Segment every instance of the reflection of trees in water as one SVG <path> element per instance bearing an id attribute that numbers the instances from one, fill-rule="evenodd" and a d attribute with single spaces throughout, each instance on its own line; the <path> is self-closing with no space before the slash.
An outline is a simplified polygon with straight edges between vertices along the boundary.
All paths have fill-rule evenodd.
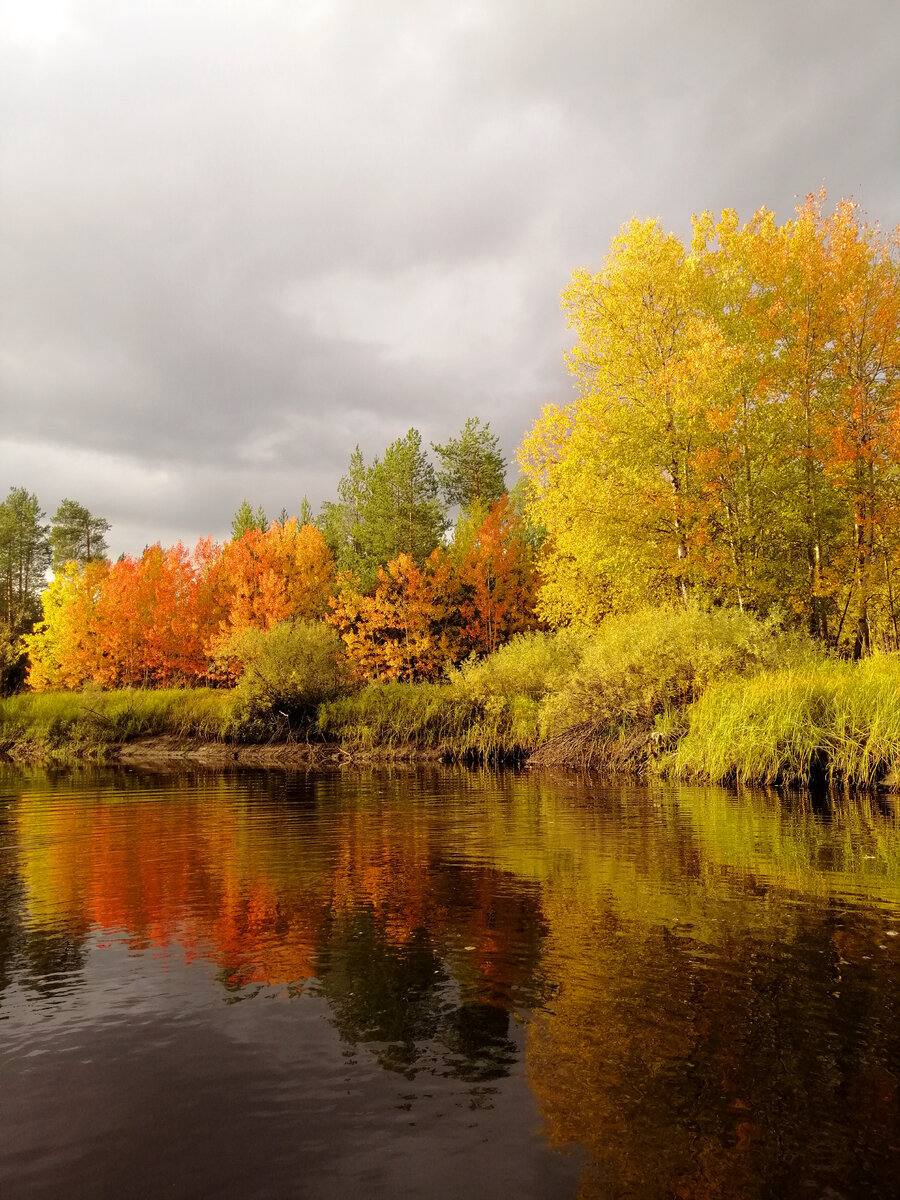
<path id="1" fill-rule="evenodd" d="M 372 911 L 361 910 L 335 920 L 318 957 L 318 976 L 333 1013 L 334 1022 L 342 1037 L 350 1042 L 371 1044 L 383 1066 L 412 1076 L 423 1068 L 475 1082 L 505 1075 L 517 1056 L 517 1048 L 508 1036 L 510 1016 L 506 1008 L 461 996 L 459 986 L 424 928 L 417 929 L 402 946 L 392 945 Z"/>
<path id="2" fill-rule="evenodd" d="M 589 1148 L 583 1195 L 707 1197 L 822 1195 L 826 1188 L 874 1197 L 900 1194 L 898 1063 L 900 1059 L 900 975 L 896 940 L 882 943 L 880 910 L 841 899 L 856 894 L 894 903 L 900 895 L 900 841 L 896 821 L 864 807 L 821 815 L 810 806 L 787 810 L 764 797 L 737 799 L 715 789 L 601 789 L 515 776 L 445 774 L 323 777 L 252 776 L 246 780 L 175 781 L 167 794 L 125 805 L 84 798 L 54 805 L 22 795 L 0 866 L 0 978 L 56 983 L 80 970 L 82 937 L 91 928 L 119 932 L 129 946 L 181 945 L 186 956 L 212 961 L 229 998 L 249 997 L 266 984 L 296 988 L 316 975 L 342 1038 L 367 1048 L 385 1068 L 408 1074 L 429 1071 L 479 1083 L 505 1074 L 521 1051 L 510 1013 L 535 1008 L 526 1043 L 530 1078 L 551 1141 Z"/>
<path id="3" fill-rule="evenodd" d="M 0 1005 L 4 993 L 19 972 L 25 939 L 23 921 L 24 891 L 19 871 L 19 864 L 14 845 L 12 824 L 5 814 L 0 816 Z"/>
<path id="4" fill-rule="evenodd" d="M 887 1198 L 900 1192 L 900 1112 L 896 1066 L 900 1061 L 900 982 L 894 976 L 888 988 L 863 957 L 879 944 L 881 923 L 877 918 L 842 920 L 832 909 L 804 914 L 797 936 L 790 945 L 727 933 L 718 947 L 598 911 L 557 914 L 547 952 L 560 963 L 560 987 L 551 1015 L 537 1019 L 529 1030 L 527 1056 L 531 1081 L 552 1143 L 587 1146 L 592 1158 L 582 1182 L 582 1196 L 720 1198 L 856 1195 Z M 598 975 L 589 983 L 577 969 L 590 953 Z M 854 926 L 855 962 L 847 958 L 846 924 Z"/>
<path id="5" fill-rule="evenodd" d="M 84 929 L 77 922 L 57 924 L 47 927 L 36 926 L 27 921 L 27 904 L 26 891 L 22 878 L 14 823 L 6 812 L 0 816 L 0 1009 L 7 989 L 15 983 L 47 997 L 68 989 L 83 969 L 85 960 Z"/>
<path id="6" fill-rule="evenodd" d="M 17 814 L 24 893 L 27 897 L 30 963 L 20 956 L 20 973 L 50 988 L 81 963 L 83 934 L 93 928 L 134 950 L 181 945 L 186 959 L 210 959 L 229 1000 L 251 998 L 262 986 L 285 985 L 296 994 L 317 974 L 343 1037 L 375 1047 L 383 1065 L 408 1072 L 429 1069 L 478 1081 L 506 1072 L 518 1052 L 509 1034 L 508 1007 L 529 1005 L 541 991 L 536 978 L 543 932 L 536 884 L 518 882 L 513 874 L 443 856 L 441 841 L 415 801 L 398 807 L 395 801 L 408 798 L 409 780 L 386 792 L 338 788 L 321 779 L 306 782 L 274 775 L 251 777 L 252 790 L 227 789 L 217 804 L 176 783 L 171 794 L 124 805 L 112 797 L 76 796 L 52 803 L 22 795 Z M 82 931 L 76 944 L 69 931 Z"/>

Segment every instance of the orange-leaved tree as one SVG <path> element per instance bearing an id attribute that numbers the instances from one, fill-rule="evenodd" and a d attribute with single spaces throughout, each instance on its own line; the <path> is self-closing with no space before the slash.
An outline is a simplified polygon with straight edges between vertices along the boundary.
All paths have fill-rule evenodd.
<path id="1" fill-rule="evenodd" d="M 159 544 L 146 549 L 140 558 L 126 557 L 111 566 L 95 608 L 96 630 L 102 663 L 95 681 L 105 686 L 150 685 L 197 682 L 206 676 L 208 661 L 206 646 L 217 613 L 208 600 L 208 575 L 215 558 L 208 543 L 203 541 L 192 556 L 180 543 L 164 550 Z M 197 606 L 202 595 L 205 603 Z"/>
<path id="2" fill-rule="evenodd" d="M 533 551 L 527 541 L 524 523 L 511 504 L 508 495 L 504 495 L 486 512 L 474 512 L 461 520 L 457 528 L 454 548 L 455 568 L 452 587 L 456 607 L 461 617 L 460 642 L 467 652 L 480 654 L 491 653 L 513 635 L 535 627 L 537 621 L 534 612 L 538 580 Z"/>
<path id="3" fill-rule="evenodd" d="M 344 640 L 350 658 L 362 676 L 371 679 L 409 681 L 438 679 L 448 664 L 458 656 L 458 645 L 451 619 L 453 610 L 450 591 L 450 562 L 446 551 L 438 547 L 419 567 L 408 554 L 402 554 L 378 570 L 378 582 L 372 595 L 360 592 L 357 579 L 350 574 L 339 577 L 339 588 L 329 619 Z"/>
<path id="4" fill-rule="evenodd" d="M 254 528 L 224 546 L 216 571 L 217 592 L 224 612 L 220 628 L 214 640 L 219 641 L 246 628 L 267 629 L 288 618 L 315 619 L 326 615 L 333 584 L 334 559 L 321 533 L 313 524 L 299 526 L 295 518 L 282 523 L 273 522 L 265 533 Z"/>

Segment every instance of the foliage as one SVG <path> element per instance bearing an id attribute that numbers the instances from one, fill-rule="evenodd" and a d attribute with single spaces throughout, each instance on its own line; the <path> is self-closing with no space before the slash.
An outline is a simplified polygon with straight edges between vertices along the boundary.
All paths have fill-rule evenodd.
<path id="1" fill-rule="evenodd" d="M 420 568 L 409 555 L 402 554 L 378 570 L 378 582 L 372 595 L 362 593 L 354 576 L 341 575 L 329 619 L 346 644 L 348 654 L 363 678 L 387 680 L 434 680 L 440 678 L 446 666 L 454 657 L 454 636 L 449 620 L 452 611 L 449 601 L 450 562 L 445 551 L 435 550 Z"/>
<path id="2" fill-rule="evenodd" d="M 474 653 L 491 653 L 512 636 L 533 627 L 535 623 L 534 611 L 538 580 L 533 551 L 528 543 L 523 524 L 505 494 L 485 513 L 473 506 L 469 518 L 460 518 L 453 547 L 454 577 L 451 586 L 462 625 L 460 636 L 462 646 Z"/>
<path id="3" fill-rule="evenodd" d="M 16 636 L 8 626 L 0 624 L 0 696 L 7 695 L 16 690 L 21 684 L 24 678 L 26 667 L 26 662 L 24 656 L 24 647 L 20 638 Z"/>
<path id="4" fill-rule="evenodd" d="M 626 616 L 607 618 L 590 640 L 576 668 L 558 691 L 549 697 L 542 709 L 545 734 L 554 738 L 574 729 L 585 746 L 640 731 L 643 736 L 662 717 L 670 732 L 677 732 L 682 712 L 714 682 L 731 677 L 745 678 L 765 669 L 813 661 L 819 653 L 805 635 L 781 632 L 775 625 L 732 610 L 703 611 L 693 607 L 685 609 L 646 609 Z"/>
<path id="5" fill-rule="evenodd" d="M 477 506 L 483 510 L 500 500 L 506 491 L 505 477 L 506 467 L 500 448 L 499 439 L 491 433 L 487 422 L 482 426 L 479 418 L 468 418 L 457 440 L 450 438 L 445 445 L 431 444 L 441 461 L 438 481 L 445 503 L 449 506 L 459 505 L 464 512 Z"/>
<path id="6" fill-rule="evenodd" d="M 36 496 L 22 487 L 13 487 L 0 505 L 0 621 L 14 633 L 21 633 L 29 629 L 40 611 L 38 596 L 44 580 L 44 574 L 50 562 L 50 550 L 47 526 Z"/>
<path id="7" fill-rule="evenodd" d="M 570 627 L 550 632 L 534 631 L 516 635 L 492 654 L 481 658 L 471 657 L 450 673 L 448 678 L 458 691 L 479 699 L 520 696 L 539 701 L 561 689 L 577 667 L 590 642 L 590 635 Z"/>
<path id="8" fill-rule="evenodd" d="M 334 567 L 333 558 L 322 534 L 314 525 L 299 526 L 293 517 L 284 524 L 275 522 L 265 531 L 253 528 L 224 546 L 214 566 L 214 586 L 220 607 L 226 613 L 222 625 L 222 638 L 245 628 L 267 629 L 288 618 L 311 620 L 324 616 L 331 591 Z"/>
<path id="9" fill-rule="evenodd" d="M 580 394 L 567 408 L 547 408 L 519 452 L 532 494 L 533 519 L 548 529 L 539 612 L 554 623 L 597 624 L 605 614 L 693 596 L 705 604 L 727 604 L 764 614 L 776 607 L 833 644 L 844 641 L 861 653 L 876 641 L 895 647 L 898 639 L 893 577 L 900 553 L 895 516 L 900 509 L 900 234 L 886 236 L 866 226 L 849 201 L 825 216 L 820 197 L 809 197 L 794 219 L 779 227 L 764 209 L 741 227 L 734 212 L 696 217 L 690 248 L 653 221 L 632 221 L 614 241 L 600 273 L 576 272 L 563 300 L 578 337 L 570 361 Z"/>
<path id="10" fill-rule="evenodd" d="M 365 591 L 375 586 L 379 567 L 402 555 L 407 555 L 420 565 L 439 544 L 445 527 L 444 512 L 438 498 L 437 478 L 421 445 L 421 434 L 411 428 L 405 437 L 397 439 L 368 467 L 358 446 L 354 450 L 347 473 L 338 485 L 339 501 L 324 506 L 320 524 L 340 570 L 354 574 Z"/>
<path id="11" fill-rule="evenodd" d="M 269 524 L 265 511 L 261 505 L 254 511 L 245 497 L 240 506 L 233 516 L 231 529 L 232 541 L 239 541 L 247 532 L 256 531 L 264 534 L 268 528 Z"/>
<path id="12" fill-rule="evenodd" d="M 29 684 L 35 690 L 75 688 L 90 682 L 104 687 L 151 686 L 202 682 L 210 677 L 210 653 L 222 640 L 245 628 L 266 628 L 285 618 L 313 619 L 323 614 L 331 588 L 333 562 L 321 534 L 313 525 L 299 529 L 293 519 L 285 525 L 275 523 L 264 533 L 255 529 L 221 549 L 206 538 L 191 553 L 179 544 L 164 550 L 160 545 L 147 548 L 139 559 L 126 556 L 114 564 L 87 562 L 82 568 L 72 561 L 58 573 L 42 595 L 43 619 L 23 641 L 30 657 Z"/>
<path id="13" fill-rule="evenodd" d="M 333 698 L 347 685 L 347 673 L 343 646 L 335 631 L 321 621 L 282 621 L 266 630 L 250 627 L 233 634 L 219 645 L 217 653 L 230 664 L 236 662 L 241 671 L 236 690 L 236 698 L 242 721 L 248 723 L 275 713 L 287 719 L 308 721 L 314 717 L 318 704 Z"/>
<path id="14" fill-rule="evenodd" d="M 81 565 L 91 561 L 103 561 L 106 557 L 108 547 L 104 536 L 110 529 L 110 523 L 103 518 L 94 516 L 80 503 L 67 498 L 62 500 L 52 519 L 49 541 L 52 552 L 52 563 L 54 572 L 58 572 L 67 562 L 75 562 Z"/>

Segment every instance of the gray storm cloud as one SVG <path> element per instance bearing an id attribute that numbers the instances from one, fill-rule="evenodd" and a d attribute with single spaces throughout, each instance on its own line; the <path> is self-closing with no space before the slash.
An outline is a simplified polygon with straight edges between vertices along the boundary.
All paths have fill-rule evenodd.
<path id="1" fill-rule="evenodd" d="M 329 497 L 356 441 L 371 456 L 414 423 L 428 440 L 445 440 L 472 413 L 490 421 L 510 454 L 544 403 L 570 394 L 561 354 L 567 338 L 557 296 L 575 266 L 599 267 L 611 236 L 632 214 L 653 215 L 683 233 L 694 210 L 734 206 L 745 216 L 764 203 L 785 218 L 802 195 L 825 184 L 832 199 L 853 194 L 885 227 L 900 223 L 900 84 L 896 68 L 900 7 L 893 3 L 601 3 L 445 2 L 329 3 L 6 0 L 0 34 L 0 485 L 25 484 L 50 510 L 67 493 L 113 521 L 112 549 L 138 551 L 146 542 L 224 533 L 243 495 L 275 512 Z"/>

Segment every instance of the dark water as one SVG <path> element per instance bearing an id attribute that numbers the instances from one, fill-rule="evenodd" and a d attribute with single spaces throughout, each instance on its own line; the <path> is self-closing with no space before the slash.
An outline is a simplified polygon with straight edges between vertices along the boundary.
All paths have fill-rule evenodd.
<path id="1" fill-rule="evenodd" d="M 83 1197 L 730 1197 L 895 1198 L 900 1190 L 900 820 L 888 802 L 827 806 L 705 789 L 611 788 L 585 782 L 448 772 L 294 777 L 274 773 L 166 778 L 110 773 L 10 773 L 0 776 L 0 1196 Z"/>

